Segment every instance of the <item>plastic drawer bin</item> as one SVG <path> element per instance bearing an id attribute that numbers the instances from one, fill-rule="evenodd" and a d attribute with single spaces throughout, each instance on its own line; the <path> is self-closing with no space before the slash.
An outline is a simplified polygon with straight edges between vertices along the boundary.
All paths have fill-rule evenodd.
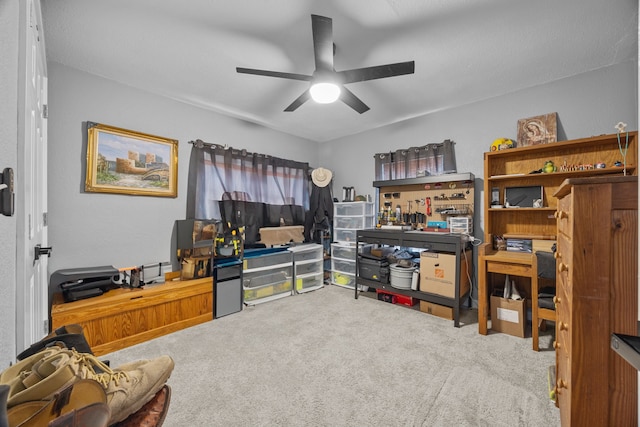
<path id="1" fill-rule="evenodd" d="M 354 289 L 356 281 L 355 279 L 355 275 L 353 275 L 336 271 L 331 271 L 331 284 L 351 289 Z M 368 291 L 369 287 L 360 285 L 358 289 L 362 291 Z"/>
<path id="2" fill-rule="evenodd" d="M 334 204 L 334 210 L 335 216 L 343 216 L 374 215 L 374 204 L 371 202 L 343 202 Z"/>
<path id="3" fill-rule="evenodd" d="M 293 258 L 294 262 L 297 262 L 309 260 L 323 260 L 323 246 L 319 244 L 305 244 L 307 245 L 296 246 L 289 248 L 289 251 L 293 253 Z"/>
<path id="4" fill-rule="evenodd" d="M 268 285 L 282 283 L 292 276 L 292 267 L 285 267 L 285 268 L 270 270 L 263 270 L 252 272 L 247 272 L 243 273 L 243 286 L 245 289 L 250 288 L 256 288 Z"/>
<path id="5" fill-rule="evenodd" d="M 355 260 L 351 261 L 344 260 L 344 261 L 336 259 L 332 259 L 332 263 L 331 268 L 332 271 L 337 271 L 350 274 L 351 275 L 355 275 L 356 271 L 356 265 Z"/>
<path id="6" fill-rule="evenodd" d="M 334 231 L 335 233 L 334 240 L 338 241 L 351 242 L 356 242 L 356 234 L 357 230 L 353 229 L 341 229 L 335 228 Z"/>
<path id="7" fill-rule="evenodd" d="M 321 272 L 316 274 L 306 275 L 301 277 L 297 276 L 296 279 L 296 291 L 299 293 L 304 292 L 310 290 L 316 289 L 323 286 L 323 273 Z"/>
<path id="8" fill-rule="evenodd" d="M 266 253 L 256 256 L 252 255 L 248 256 L 245 254 L 243 262 L 243 270 L 247 270 L 269 266 L 288 263 L 292 263 L 292 257 L 291 252 L 287 251 L 286 249 L 271 253 Z"/>
<path id="9" fill-rule="evenodd" d="M 386 259 L 374 260 L 360 257 L 358 264 L 358 273 L 359 277 L 366 279 L 380 282 L 384 284 L 389 283 L 390 275 L 390 270 L 389 265 Z"/>
<path id="10" fill-rule="evenodd" d="M 374 224 L 374 216 L 346 216 L 344 217 L 335 217 L 335 228 L 358 229 L 373 228 Z"/>
<path id="11" fill-rule="evenodd" d="M 291 295 L 292 287 L 292 283 L 288 277 L 286 280 L 281 282 L 256 288 L 244 289 L 244 303 L 253 302 L 257 302 L 261 300 L 270 300 L 274 297 L 282 297 Z"/>
<path id="12" fill-rule="evenodd" d="M 355 283 L 355 274 L 350 274 L 337 271 L 331 271 L 331 283 L 335 285 L 346 287 L 351 287 L 352 290 Z"/>
<path id="13" fill-rule="evenodd" d="M 321 273 L 323 270 L 323 261 L 307 261 L 305 262 L 299 262 L 295 264 L 295 272 L 296 276 L 307 274 L 316 273 Z"/>
<path id="14" fill-rule="evenodd" d="M 332 251 L 332 257 L 341 259 L 350 260 L 356 260 L 356 248 L 355 244 L 351 245 L 352 244 L 335 244 L 335 243 L 331 245 Z"/>

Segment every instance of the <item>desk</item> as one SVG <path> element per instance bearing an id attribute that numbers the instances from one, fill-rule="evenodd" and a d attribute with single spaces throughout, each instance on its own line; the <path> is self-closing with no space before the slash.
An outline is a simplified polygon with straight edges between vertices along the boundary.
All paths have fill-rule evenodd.
<path id="1" fill-rule="evenodd" d="M 405 290 L 392 287 L 388 284 L 366 279 L 359 276 L 359 261 L 356 255 L 356 279 L 357 285 L 368 286 L 377 289 L 387 290 L 444 306 L 453 308 L 454 318 L 454 327 L 460 327 L 460 307 L 464 299 L 469 297 L 470 289 L 461 290 L 461 269 L 459 268 L 464 251 L 471 249 L 470 243 L 463 240 L 460 234 L 442 233 L 433 233 L 418 231 L 409 231 L 368 229 L 357 231 L 356 246 L 356 253 L 360 253 L 359 246 L 366 244 L 373 244 L 381 246 L 394 246 L 454 254 L 456 257 L 454 265 L 458 266 L 455 273 L 455 290 L 453 298 L 437 294 L 411 290 Z M 355 285 L 355 298 L 358 298 L 359 287 Z"/>
<path id="2" fill-rule="evenodd" d="M 518 276 L 533 279 L 537 273 L 533 259 L 535 255 L 530 253 L 499 251 L 493 250 L 491 242 L 479 246 L 478 265 L 478 321 L 479 333 L 483 335 L 487 335 L 488 331 L 487 325 L 489 309 L 490 286 L 488 286 L 488 273 L 493 273 L 508 274 L 511 276 Z M 537 325 L 537 316 L 538 296 L 537 281 L 531 279 L 532 321 L 532 325 Z M 534 343 L 537 343 L 537 327 L 532 327 L 534 338 Z"/>

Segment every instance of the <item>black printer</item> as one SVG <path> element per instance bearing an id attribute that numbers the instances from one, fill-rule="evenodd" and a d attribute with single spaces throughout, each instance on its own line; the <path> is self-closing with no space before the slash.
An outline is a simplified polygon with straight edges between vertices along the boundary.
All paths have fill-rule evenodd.
<path id="1" fill-rule="evenodd" d="M 61 292 L 65 302 L 69 302 L 101 295 L 111 289 L 115 289 L 120 287 L 121 276 L 119 270 L 112 266 L 99 266 L 97 267 L 87 267 L 57 270 L 50 277 L 49 287 L 50 301 L 53 294 Z"/>

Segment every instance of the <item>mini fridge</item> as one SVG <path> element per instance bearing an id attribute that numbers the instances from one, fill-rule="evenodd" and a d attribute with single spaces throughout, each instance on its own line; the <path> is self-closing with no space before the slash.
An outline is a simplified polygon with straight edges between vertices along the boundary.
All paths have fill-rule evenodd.
<path id="1" fill-rule="evenodd" d="M 214 303 L 215 307 L 214 314 L 214 318 L 217 318 L 241 311 L 243 306 L 242 269 L 242 261 L 236 258 L 229 259 L 218 259 L 214 260 Z"/>

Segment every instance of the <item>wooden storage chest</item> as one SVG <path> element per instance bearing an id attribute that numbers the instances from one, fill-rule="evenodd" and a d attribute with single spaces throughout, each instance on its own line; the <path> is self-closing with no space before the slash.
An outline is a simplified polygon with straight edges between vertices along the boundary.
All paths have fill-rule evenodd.
<path id="1" fill-rule="evenodd" d="M 52 330 L 68 324 L 78 324 L 82 326 L 87 340 L 93 352 L 98 356 L 213 319 L 213 277 L 185 281 L 172 281 L 146 288 L 120 289 L 111 290 L 100 296 L 68 303 L 64 303 L 61 293 L 54 296 L 51 312 Z"/>

